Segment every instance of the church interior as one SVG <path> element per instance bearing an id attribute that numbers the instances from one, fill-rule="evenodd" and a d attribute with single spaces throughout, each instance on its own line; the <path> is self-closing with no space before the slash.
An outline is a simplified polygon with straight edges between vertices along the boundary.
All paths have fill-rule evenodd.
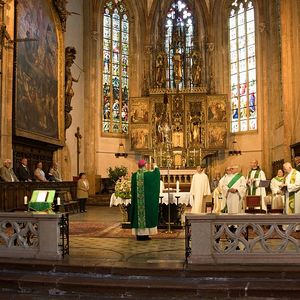
<path id="1" fill-rule="evenodd" d="M 47 173 L 53 162 L 57 162 L 63 182 L 53 183 L 52 188 L 67 188 L 75 199 L 78 174 L 85 172 L 89 183 L 89 204 L 97 204 L 86 214 L 70 215 L 70 222 L 94 222 L 97 216 L 112 225 L 112 221 L 120 223 L 122 216 L 118 207 L 108 208 L 111 191 L 109 169 L 124 167 L 129 175 L 137 170 L 137 161 L 144 158 L 151 167 L 158 165 L 165 186 L 171 188 L 189 192 L 192 178 L 198 166 L 205 166 L 210 181 L 223 174 L 228 166 L 238 166 L 241 173 L 246 177 L 250 169 L 250 162 L 256 160 L 268 179 L 273 178 L 286 161 L 294 165 L 294 159 L 300 155 L 300 0 L 38 0 L 0 0 L 1 37 L 0 44 L 0 153 L 1 163 L 10 158 L 15 173 L 23 158 L 27 158 L 32 175 L 38 162 L 43 162 L 43 171 Z M 72 290 L 89 299 L 167 299 L 158 291 L 167 286 L 167 294 L 174 299 L 195 299 L 199 297 L 219 299 L 268 297 L 286 299 L 298 297 L 299 270 L 294 266 L 253 265 L 244 268 L 242 264 L 226 265 L 207 265 L 187 267 L 185 263 L 186 245 L 183 238 L 175 240 L 161 238 L 142 245 L 138 255 L 133 251 L 141 244 L 132 243 L 129 236 L 126 242 L 106 238 L 103 242 L 113 245 L 105 260 L 100 260 L 101 242 L 88 237 L 70 240 L 70 257 L 56 265 L 61 272 L 62 288 L 68 291 L 64 298 L 53 278 L 41 273 L 52 271 L 52 263 L 31 260 L 15 262 L 0 257 L 0 292 L 10 300 L 10 291 L 1 289 L 5 283 L 5 270 L 11 267 L 18 279 L 10 281 L 12 293 L 17 293 L 15 287 L 24 270 L 33 264 L 33 271 L 50 280 L 54 288 L 52 296 L 64 299 L 73 299 Z M 31 184 L 22 182 L 15 188 L 1 182 L 0 209 L 4 214 L 23 205 Z M 82 282 L 84 272 L 104 276 L 113 274 L 113 280 L 93 287 L 90 281 L 84 290 Z M 49 299 L 33 292 L 33 282 L 28 278 L 28 287 L 33 299 Z M 127 254 L 118 262 L 116 253 L 121 244 Z M 144 278 L 130 284 L 129 276 L 140 276 Z M 82 243 L 90 244 L 94 252 L 84 251 Z M 33 182 L 34 189 L 42 189 L 44 182 Z M 222 279 L 230 280 L 224 286 L 228 293 L 221 291 Z M 144 287 L 143 280 L 151 277 L 147 292 Z M 72 273 L 73 285 L 63 282 Z M 152 267 L 139 265 L 151 259 Z M 250 295 L 243 290 L 251 282 Z M 83 250 L 86 260 L 79 259 Z M 76 279 L 75 273 L 81 274 L 80 280 Z M 102 290 L 103 298 L 96 295 Z M 215 278 L 215 282 L 209 281 L 208 277 Z"/>

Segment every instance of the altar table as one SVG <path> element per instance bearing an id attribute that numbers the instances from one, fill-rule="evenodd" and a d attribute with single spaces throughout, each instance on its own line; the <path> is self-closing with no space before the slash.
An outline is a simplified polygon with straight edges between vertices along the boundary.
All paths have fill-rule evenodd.
<path id="1" fill-rule="evenodd" d="M 159 227 L 167 226 L 166 225 L 168 218 L 168 212 L 169 196 L 170 194 L 170 199 L 171 217 L 170 219 L 172 224 L 175 225 L 182 226 L 182 222 L 181 220 L 187 206 L 193 206 L 193 198 L 189 192 L 177 192 L 174 190 L 169 192 L 164 192 L 160 194 L 159 203 Z M 110 200 L 110 207 L 119 206 L 123 217 L 123 222 L 128 223 L 129 219 L 130 219 L 129 215 L 130 211 L 131 199 L 124 199 L 117 197 L 113 193 Z"/>
<path id="2" fill-rule="evenodd" d="M 180 204 L 184 204 L 187 206 L 192 206 L 193 204 L 193 198 L 189 192 L 182 192 L 170 191 L 170 204 L 174 204 L 178 205 Z M 125 205 L 126 206 L 131 203 L 131 199 L 123 199 L 118 197 L 113 193 L 111 196 L 110 203 L 110 207 L 121 205 Z M 160 197 L 159 203 L 162 204 L 168 204 L 168 192 L 164 192 L 160 194 L 161 199 Z M 179 197 L 178 200 L 178 204 L 177 202 L 177 198 L 175 197 Z"/>

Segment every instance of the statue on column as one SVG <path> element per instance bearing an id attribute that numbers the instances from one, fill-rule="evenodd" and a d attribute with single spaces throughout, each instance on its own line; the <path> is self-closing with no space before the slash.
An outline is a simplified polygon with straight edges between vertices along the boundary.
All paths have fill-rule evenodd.
<path id="1" fill-rule="evenodd" d="M 73 78 L 71 70 L 71 66 L 72 66 L 76 57 L 76 49 L 73 47 L 67 47 L 65 50 L 65 129 L 69 128 L 72 122 L 72 118 L 70 114 L 71 110 L 72 110 L 71 101 L 74 95 L 73 86 L 73 82 L 78 82 L 79 78 L 77 79 Z"/>
<path id="2" fill-rule="evenodd" d="M 53 0 L 53 3 L 58 13 L 60 19 L 62 30 L 63 31 L 65 32 L 66 30 L 66 23 L 68 15 L 72 14 L 66 9 L 67 0 Z"/>
<path id="3" fill-rule="evenodd" d="M 191 55 L 192 61 L 192 82 L 194 86 L 200 86 L 201 80 L 201 59 L 199 51 L 195 50 L 194 50 Z"/>
<path id="4" fill-rule="evenodd" d="M 156 59 L 156 84 L 160 87 L 165 86 L 166 82 L 166 75 L 167 59 L 166 55 L 164 51 L 160 51 L 157 56 Z"/>
<path id="5" fill-rule="evenodd" d="M 174 66 L 174 79 L 177 84 L 182 81 L 182 57 L 180 53 L 178 48 L 176 48 L 175 53 L 172 58 Z"/>

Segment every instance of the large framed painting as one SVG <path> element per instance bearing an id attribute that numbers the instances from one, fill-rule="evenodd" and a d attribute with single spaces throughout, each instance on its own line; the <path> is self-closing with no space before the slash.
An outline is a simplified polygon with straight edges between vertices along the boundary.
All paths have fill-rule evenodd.
<path id="1" fill-rule="evenodd" d="M 15 105 L 14 117 L 15 123 L 15 133 L 16 135 L 54 144 L 62 144 L 63 140 L 62 135 L 62 128 L 61 109 L 60 105 L 63 92 L 61 89 L 64 78 L 58 74 L 63 74 L 61 61 L 62 53 L 62 34 L 58 29 L 58 18 L 52 6 L 52 0 L 20 0 L 16 2 L 15 16 L 16 20 L 16 32 L 15 36 L 16 42 L 15 60 L 16 64 L 15 73 L 15 93 L 14 97 Z"/>
<path id="2" fill-rule="evenodd" d="M 149 125 L 132 125 L 131 128 L 130 132 L 131 144 L 131 149 L 134 150 L 147 150 L 149 149 L 150 135 Z"/>
<path id="3" fill-rule="evenodd" d="M 223 123 L 211 123 L 207 125 L 207 132 L 208 148 L 213 149 L 224 149 L 226 148 L 227 140 L 227 128 L 226 123 L 222 122 Z"/>
<path id="4" fill-rule="evenodd" d="M 227 96 L 225 95 L 214 95 L 212 96 L 208 96 L 208 111 L 207 116 L 208 122 L 225 122 L 227 118 L 226 108 L 226 104 Z"/>
<path id="5" fill-rule="evenodd" d="M 144 124 L 149 122 L 149 117 L 150 119 L 149 112 L 149 100 L 146 98 L 131 98 L 131 103 L 130 108 L 131 106 L 130 112 L 131 112 L 130 116 L 131 124 Z"/>

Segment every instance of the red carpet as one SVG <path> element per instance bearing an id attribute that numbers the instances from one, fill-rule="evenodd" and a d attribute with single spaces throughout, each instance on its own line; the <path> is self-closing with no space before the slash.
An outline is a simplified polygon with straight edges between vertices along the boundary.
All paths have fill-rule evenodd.
<path id="1" fill-rule="evenodd" d="M 120 223 L 107 224 L 96 222 L 84 222 L 74 221 L 70 223 L 69 234 L 75 236 L 89 237 L 106 238 L 128 238 L 133 237 L 130 229 L 123 229 Z M 160 229 L 157 235 L 152 236 L 153 239 L 167 239 L 184 238 L 184 230 L 175 230 L 171 233 L 166 233 L 166 230 Z"/>

